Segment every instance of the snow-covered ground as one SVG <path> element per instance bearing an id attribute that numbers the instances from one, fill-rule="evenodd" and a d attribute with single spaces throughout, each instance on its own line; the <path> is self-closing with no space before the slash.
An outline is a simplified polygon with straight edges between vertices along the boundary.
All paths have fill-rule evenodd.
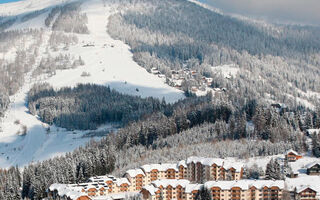
<path id="1" fill-rule="evenodd" d="M 235 77 L 237 73 L 238 73 L 240 69 L 234 64 L 229 64 L 225 65 L 217 66 L 211 68 L 213 72 L 217 73 L 221 73 L 222 76 L 226 78 L 228 78 Z"/>
<path id="2" fill-rule="evenodd" d="M 68 51 L 63 50 L 64 55 L 68 53 L 76 57 L 81 56 L 86 65 L 73 69 L 57 71 L 56 75 L 48 78 L 44 81 L 51 83 L 56 88 L 67 86 L 74 86 L 79 83 L 93 83 L 107 85 L 123 93 L 146 97 L 151 96 L 159 98 L 165 98 L 167 102 L 174 102 L 184 97 L 182 92 L 167 85 L 158 77 L 149 73 L 133 61 L 129 47 L 122 42 L 117 40 L 113 40 L 107 33 L 106 27 L 108 22 L 108 17 L 117 10 L 108 4 L 105 8 L 101 0 L 91 0 L 85 2 L 82 6 L 82 12 L 86 13 L 88 17 L 88 27 L 91 34 L 85 35 L 77 35 L 79 39 L 79 44 L 70 47 Z M 92 138 L 84 136 L 90 131 L 83 132 L 77 131 L 69 132 L 60 128 L 50 127 L 50 132 L 47 131 L 48 125 L 43 123 L 35 116 L 29 114 L 26 104 L 27 93 L 32 85 L 38 81 L 30 78 L 30 73 L 26 79 L 26 83 L 17 94 L 11 97 L 11 104 L 5 116 L 0 123 L 2 130 L 0 133 L 0 167 L 7 167 L 15 165 L 22 166 L 31 162 L 45 159 L 71 151 L 77 147 L 84 144 Z M 63 0 L 46 0 L 40 1 L 30 0 L 26 0 L 21 2 L 0 5 L 0 15 L 20 14 L 23 17 L 23 11 L 29 11 L 46 8 L 67 1 Z M 41 59 L 41 53 L 44 54 L 47 46 L 47 41 L 50 35 L 50 31 L 44 25 L 43 21 L 49 12 L 45 12 L 28 22 L 19 23 L 18 21 L 10 29 L 19 29 L 31 26 L 34 28 L 43 28 L 45 32 L 45 41 L 40 48 L 40 54 L 34 67 L 35 68 Z M 111 124 L 100 128 L 105 132 L 115 129 Z M 93 47 L 83 47 L 83 44 L 94 43 Z M 91 74 L 87 77 L 80 76 L 84 71 Z M 28 132 L 24 135 L 20 135 L 26 127 Z M 58 54 L 59 52 L 52 52 L 52 54 Z"/>

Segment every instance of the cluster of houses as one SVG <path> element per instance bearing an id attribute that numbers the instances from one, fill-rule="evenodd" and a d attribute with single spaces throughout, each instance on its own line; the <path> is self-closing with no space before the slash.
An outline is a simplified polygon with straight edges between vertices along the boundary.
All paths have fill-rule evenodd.
<path id="1" fill-rule="evenodd" d="M 170 200 L 174 199 L 181 200 L 194 200 L 200 189 L 205 187 L 209 190 L 213 200 L 277 200 L 284 199 L 284 193 L 288 190 L 284 180 L 249 180 L 243 179 L 243 164 L 232 162 L 222 159 L 195 157 L 191 157 L 185 160 L 172 164 L 154 164 L 144 165 L 138 168 L 126 171 L 122 178 L 117 178 L 111 175 L 94 177 L 90 178 L 87 183 L 77 184 L 55 184 L 51 185 L 48 191 L 49 199 L 84 200 L 93 200 L 124 199 L 139 194 L 144 200 Z M 292 198 L 303 200 L 314 200 L 318 199 L 319 191 L 311 187 L 300 187 L 291 188 L 290 193 Z M 294 151 L 289 151 L 286 155 L 286 158 L 290 163 L 303 158 Z M 310 164 L 309 175 L 320 175 L 320 164 Z"/>
<path id="2" fill-rule="evenodd" d="M 187 68 L 179 70 L 171 70 L 171 75 L 167 76 L 163 74 L 156 68 L 152 68 L 151 71 L 152 74 L 156 75 L 160 78 L 162 78 L 166 79 L 167 84 L 171 86 L 181 90 L 182 88 L 182 83 L 187 80 L 192 82 L 196 82 L 198 83 L 191 87 L 190 86 L 189 90 L 194 93 L 198 92 L 199 90 L 204 91 L 206 91 L 208 86 L 209 88 L 212 84 L 213 78 L 209 78 L 204 76 L 199 76 L 201 75 L 197 72 L 193 70 L 191 70 Z"/>

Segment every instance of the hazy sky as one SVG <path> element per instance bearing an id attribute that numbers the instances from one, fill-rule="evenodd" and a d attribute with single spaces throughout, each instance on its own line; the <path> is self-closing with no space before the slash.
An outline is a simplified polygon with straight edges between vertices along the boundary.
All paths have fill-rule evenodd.
<path id="1" fill-rule="evenodd" d="M 0 5 L 2 3 L 6 3 L 19 1 L 21 0 L 0 0 Z"/>
<path id="2" fill-rule="evenodd" d="M 277 22 L 291 22 L 307 24 L 313 24 L 320 25 L 320 0 L 202 0 L 202 1 L 220 9 L 225 12 L 238 14 L 271 20 Z"/>

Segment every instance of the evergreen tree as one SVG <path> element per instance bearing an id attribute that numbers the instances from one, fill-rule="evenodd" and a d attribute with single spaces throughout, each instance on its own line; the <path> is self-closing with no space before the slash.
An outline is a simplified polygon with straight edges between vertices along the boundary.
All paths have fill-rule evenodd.
<path id="1" fill-rule="evenodd" d="M 320 137 L 315 133 L 314 135 L 313 133 L 312 140 L 312 152 L 315 157 L 319 158 L 320 156 L 320 139 L 319 139 Z"/>
<path id="2" fill-rule="evenodd" d="M 280 165 L 278 161 L 279 160 L 275 160 L 272 158 L 268 163 L 266 167 L 265 178 L 268 180 L 272 180 L 272 179 L 276 180 L 280 180 L 284 178 L 283 177 L 281 173 Z"/>
<path id="3" fill-rule="evenodd" d="M 198 200 L 212 200 L 212 196 L 210 191 L 206 188 L 205 187 L 201 187 L 201 188 L 196 195 L 195 199 Z"/>

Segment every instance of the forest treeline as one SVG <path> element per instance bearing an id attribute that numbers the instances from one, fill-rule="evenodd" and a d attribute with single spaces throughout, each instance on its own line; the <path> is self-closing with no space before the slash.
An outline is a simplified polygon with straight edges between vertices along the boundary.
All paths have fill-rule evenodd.
<path id="1" fill-rule="evenodd" d="M 62 6 L 57 6 L 53 8 L 45 20 L 45 24 L 48 28 L 49 27 L 51 26 L 53 31 L 62 31 L 67 33 L 71 33 L 88 34 L 89 30 L 86 24 L 87 24 L 88 20 L 86 15 L 85 13 L 81 13 L 81 6 L 83 2 L 81 1 L 73 1 L 75 2 L 68 3 Z"/>
<path id="2" fill-rule="evenodd" d="M 315 28 L 291 26 L 276 26 L 264 27 L 212 12 L 188 1 L 180 0 L 115 0 L 111 3 L 120 3 L 118 9 L 122 11 L 109 18 L 108 32 L 115 38 L 120 39 L 130 45 L 135 61 L 148 70 L 155 67 L 163 74 L 170 75 L 172 69 L 189 68 L 204 76 L 213 78 L 212 87 L 225 88 L 224 92 L 198 97 L 189 97 L 172 104 L 167 104 L 163 101 L 151 98 L 143 98 L 120 94 L 107 87 L 94 85 L 80 85 L 74 88 L 64 88 L 56 91 L 50 85 L 37 85 L 29 93 L 29 108 L 31 113 L 38 115 L 42 121 L 69 129 L 94 129 L 98 126 L 109 121 L 120 121 L 124 126 L 116 132 L 108 134 L 101 141 L 93 141 L 63 156 L 27 165 L 22 172 L 15 168 L 0 171 L 0 180 L 6 187 L 0 187 L 0 199 L 41 199 L 46 197 L 46 190 L 53 183 L 77 183 L 85 181 L 92 176 L 112 173 L 118 176 L 126 169 L 135 167 L 141 164 L 172 161 L 194 155 L 223 158 L 230 156 L 242 158 L 280 154 L 291 148 L 300 152 L 308 151 L 308 128 L 320 128 L 320 107 L 317 103 L 317 98 L 307 93 L 320 91 L 319 30 Z M 18 77 L 23 77 L 33 63 L 31 57 L 25 56 L 27 52 L 38 53 L 35 47 L 31 51 L 18 52 L 15 63 L 8 63 L 0 59 L 0 68 L 7 73 L 0 73 L 0 95 L 0 106 L 4 108 L 8 105 L 8 94 L 14 94 L 23 82 L 16 81 Z M 86 15 L 82 14 L 78 3 L 53 8 L 45 21 L 46 25 L 54 30 L 75 33 L 88 33 L 86 26 Z M 234 63 L 239 67 L 239 73 L 228 79 L 212 72 L 212 66 Z M 61 35 L 55 32 L 50 41 L 52 48 L 58 40 L 66 40 L 66 46 L 77 42 L 77 37 Z M 39 74 L 44 73 L 53 65 L 53 71 L 59 67 L 52 58 L 42 60 L 38 68 Z M 312 135 L 312 152 L 314 156 L 320 157 L 320 138 L 316 135 Z M 14 42 L 20 37 L 18 31 L 11 34 L 0 33 L 0 42 L 4 42 L 6 38 L 15 37 Z M 315 109 L 309 109 L 300 104 L 301 99 L 310 101 Z M 286 103 L 287 107 L 283 109 L 274 108 L 270 104 L 275 102 Z M 2 19 L 0 29 L 9 27 L 14 22 Z M 30 30 L 30 35 L 39 38 L 39 43 L 42 35 Z M 6 47 L 15 44 L 5 41 Z M 248 170 L 250 175 L 257 172 Z M 69 60 L 62 56 L 62 60 Z M 25 61 L 30 61 L 30 66 Z"/>
<path id="3" fill-rule="evenodd" d="M 141 164 L 174 161 L 180 159 L 184 159 L 188 156 L 194 155 L 216 157 L 226 157 L 230 156 L 242 158 L 280 154 L 291 148 L 301 152 L 306 151 L 308 147 L 306 129 L 311 127 L 319 128 L 319 111 L 314 111 L 299 107 L 281 111 L 271 106 L 259 105 L 256 100 L 238 96 L 237 101 L 232 101 L 223 93 L 212 98 L 212 94 L 202 97 L 190 97 L 173 104 L 164 104 L 158 111 L 156 107 L 151 114 L 136 121 L 132 121 L 115 133 L 110 133 L 100 141 L 91 141 L 85 146 L 63 156 L 25 166 L 22 174 L 23 180 L 21 184 L 23 189 L 21 194 L 23 198 L 32 199 L 40 199 L 46 196 L 46 190 L 50 184 L 57 182 L 62 183 L 76 183 L 86 181 L 88 177 L 110 173 L 118 175 L 128 168 L 136 167 Z M 314 142 L 319 144 L 319 138 L 313 138 Z M 72 89 L 68 88 L 64 90 L 72 93 Z M 12 174 L 7 179 L 15 179 Z M 13 195 L 2 191 L 3 195 Z"/>
<path id="4" fill-rule="evenodd" d="M 118 122 L 125 124 L 129 122 L 138 120 L 142 117 L 150 114 L 156 111 L 163 110 L 166 106 L 165 102 L 151 97 L 147 98 L 143 98 L 122 94 L 108 87 L 90 84 L 80 84 L 73 88 L 67 87 L 58 90 L 54 90 L 49 84 L 37 84 L 32 87 L 28 94 L 28 107 L 30 112 L 35 115 L 38 115 L 42 121 L 51 125 L 54 124 L 59 127 L 65 128 L 69 130 L 93 130 L 104 124 L 112 122 Z"/>
<path id="5" fill-rule="evenodd" d="M 20 22 L 25 22 L 47 12 L 50 12 L 45 20 L 46 26 L 51 27 L 52 31 L 49 41 L 49 47 L 56 51 L 59 45 L 65 45 L 64 49 L 68 49 L 70 45 L 76 44 L 78 42 L 78 38 L 74 35 L 67 35 L 63 33 L 76 33 L 85 34 L 89 33 L 87 26 L 87 17 L 85 13 L 81 13 L 81 6 L 82 2 L 76 1 L 71 3 L 67 3 L 63 5 L 52 8 L 46 8 L 28 13 L 19 18 L 14 16 L 0 17 L 0 53 L 8 53 L 13 48 L 20 47 L 16 52 L 14 60 L 2 58 L 0 58 L 0 116 L 2 118 L 8 106 L 9 96 L 15 94 L 18 90 L 25 82 L 25 77 L 27 73 L 31 71 L 36 59 L 39 55 L 39 48 L 43 42 L 43 35 L 44 31 L 40 29 L 36 29 L 6 30 L 9 28 L 19 19 Z M 83 60 L 79 59 L 74 59 L 60 55 L 52 59 L 49 54 L 47 59 L 43 58 L 40 64 L 33 72 L 33 79 L 43 74 L 53 75 L 57 69 L 66 69 L 84 64 Z"/>
<path id="6" fill-rule="evenodd" d="M 279 25 L 266 25 L 239 19 L 213 12 L 194 3 L 182 0 L 166 0 L 162 1 L 150 0 L 137 0 L 133 2 L 122 0 L 123 6 L 119 6 L 120 11 L 109 18 L 108 33 L 114 38 L 122 40 L 130 46 L 133 53 L 134 60 L 149 71 L 153 68 L 157 68 L 160 72 L 169 78 L 172 76 L 171 71 L 188 68 L 197 72 L 201 75 L 191 80 L 186 80 L 187 89 L 201 84 L 203 76 L 213 78 L 212 87 L 225 88 L 229 90 L 238 90 L 241 95 L 253 95 L 261 102 L 273 101 L 278 102 L 283 102 L 291 106 L 302 104 L 304 100 L 316 105 L 318 99 L 315 95 L 310 95 L 311 91 L 320 93 L 320 82 L 316 80 L 320 75 L 319 64 L 320 46 L 319 41 L 320 29 L 316 27 L 307 27 Z M 213 71 L 213 67 L 227 64 L 235 64 L 238 70 L 238 74 L 228 79 Z"/>

